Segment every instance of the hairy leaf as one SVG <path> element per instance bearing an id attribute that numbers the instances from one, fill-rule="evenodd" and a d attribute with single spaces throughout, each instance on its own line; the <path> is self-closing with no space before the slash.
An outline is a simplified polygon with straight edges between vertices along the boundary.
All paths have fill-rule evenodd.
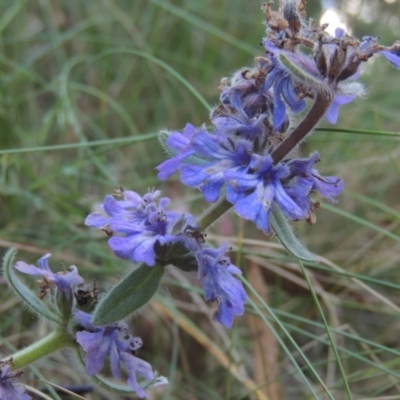
<path id="1" fill-rule="evenodd" d="M 274 205 L 270 214 L 270 220 L 271 226 L 274 232 L 282 244 L 288 252 L 296 258 L 304 261 L 311 262 L 318 262 L 318 256 L 315 255 L 303 246 L 293 232 L 291 227 L 283 215 L 278 206 Z"/>
<path id="2" fill-rule="evenodd" d="M 55 312 L 49 309 L 45 302 L 39 299 L 37 295 L 30 289 L 20 280 L 15 272 L 14 266 L 14 262 L 17 251 L 15 248 L 10 248 L 7 252 L 4 257 L 3 264 L 3 273 L 7 280 L 9 287 L 32 309 L 45 318 L 58 324 L 62 324 L 63 322 L 62 317 Z"/>
<path id="3" fill-rule="evenodd" d="M 158 265 L 149 268 L 146 264 L 141 264 L 118 283 L 100 302 L 96 308 L 93 317 L 93 324 L 98 325 L 105 325 L 119 321 L 131 314 L 147 303 L 157 291 L 161 278 L 164 273 L 164 268 Z"/>

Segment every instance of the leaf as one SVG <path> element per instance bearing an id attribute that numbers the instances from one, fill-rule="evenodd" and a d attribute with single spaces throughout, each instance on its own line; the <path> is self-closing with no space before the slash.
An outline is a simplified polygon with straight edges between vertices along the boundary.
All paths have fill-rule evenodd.
<path id="1" fill-rule="evenodd" d="M 270 214 L 270 223 L 273 230 L 276 235 L 282 244 L 288 252 L 296 258 L 308 262 L 319 262 L 318 256 L 315 255 L 303 246 L 293 232 L 291 227 L 282 213 L 278 206 L 274 204 L 272 210 Z"/>
<path id="2" fill-rule="evenodd" d="M 150 267 L 142 263 L 138 268 L 135 269 L 120 281 L 100 302 L 94 311 L 93 320 L 93 325 L 105 325 L 119 321 L 131 314 L 147 303 L 151 299 L 158 289 L 159 283 L 164 273 L 164 267 L 157 265 Z"/>
<path id="3" fill-rule="evenodd" d="M 290 73 L 303 82 L 311 86 L 317 90 L 322 93 L 330 93 L 331 91 L 328 85 L 321 80 L 315 77 L 310 73 L 304 70 L 295 60 L 290 60 L 284 53 L 279 53 L 277 56 L 278 60 L 285 69 Z"/>
<path id="4" fill-rule="evenodd" d="M 96 375 L 89 375 L 90 378 L 94 383 L 107 390 L 114 393 L 124 394 L 125 395 L 135 393 L 133 389 L 127 385 L 121 384 L 118 383 L 111 379 L 109 379 L 102 375 L 98 374 Z"/>
<path id="5" fill-rule="evenodd" d="M 114 393 L 127 394 L 132 393 L 136 393 L 130 386 L 118 383 L 99 374 L 95 375 L 89 376 L 93 382 L 102 387 Z M 152 381 L 144 381 L 139 384 L 144 389 L 151 388 L 167 384 L 169 383 L 168 379 L 162 376 L 157 377 Z"/>
<path id="6" fill-rule="evenodd" d="M 4 257 L 3 264 L 3 272 L 6 279 L 10 288 L 12 288 L 17 295 L 22 298 L 27 305 L 34 310 L 39 314 L 49 320 L 59 324 L 63 323 L 62 317 L 48 308 L 43 301 L 39 299 L 35 293 L 30 289 L 20 280 L 15 272 L 14 266 L 14 262 L 17 251 L 15 248 L 10 248 L 7 252 Z"/>
<path id="7" fill-rule="evenodd" d="M 162 131 L 159 132 L 158 137 L 160 143 L 166 152 L 171 156 L 175 156 L 177 153 L 178 152 L 174 149 L 170 148 L 167 144 L 168 139 L 171 134 L 171 132 L 162 130 Z"/>

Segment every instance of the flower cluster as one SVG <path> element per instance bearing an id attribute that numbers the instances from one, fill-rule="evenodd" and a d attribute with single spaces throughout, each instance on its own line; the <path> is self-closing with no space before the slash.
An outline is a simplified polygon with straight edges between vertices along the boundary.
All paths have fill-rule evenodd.
<path id="1" fill-rule="evenodd" d="M 12 363 L 12 359 L 7 361 L 0 361 L 0 399 L 5 400 L 30 400 L 32 397 L 25 393 L 25 387 L 21 384 L 16 382 L 17 378 L 23 373 L 17 372 L 12 373 L 11 370 Z"/>
<path id="2" fill-rule="evenodd" d="M 347 34 L 343 29 L 337 28 L 333 37 L 326 30 L 327 24 L 320 27 L 316 27 L 313 20 L 307 23 L 304 10 L 305 2 L 299 4 L 295 1 L 289 0 L 283 2 L 277 11 L 272 11 L 270 2 L 262 6 L 265 13 L 267 26 L 267 37 L 262 41 L 267 53 L 263 61 L 268 77 L 265 82 L 264 89 L 274 88 L 274 126 L 280 124 L 285 111 L 285 105 L 281 99 L 284 98 L 292 112 L 297 113 L 302 110 L 301 101 L 294 101 L 300 98 L 314 98 L 316 92 L 324 92 L 333 96 L 333 100 L 325 115 L 326 119 L 333 124 L 337 123 L 339 106 L 346 104 L 363 95 L 364 91 L 363 87 L 357 80 L 361 72 L 361 64 L 368 61 L 374 54 L 383 55 L 395 68 L 400 69 L 400 42 L 396 42 L 390 47 L 381 46 L 378 42 L 378 38 L 367 36 L 360 40 Z M 310 56 L 300 51 L 301 47 L 311 49 L 314 55 Z"/>
<path id="3" fill-rule="evenodd" d="M 79 298 L 86 292 L 83 288 L 84 279 L 78 274 L 77 266 L 71 266 L 68 271 L 63 271 L 59 273 L 53 273 L 48 265 L 49 253 L 38 260 L 39 268 L 21 261 L 17 262 L 14 267 L 21 272 L 30 275 L 43 277 L 41 284 L 41 296 L 42 300 L 49 288 L 55 289 L 55 293 L 60 292 L 70 300 L 68 316 L 73 314 L 78 325 L 78 330 L 74 329 L 71 333 L 82 348 L 86 352 L 85 369 L 89 375 L 96 375 L 102 370 L 106 357 L 110 356 L 112 376 L 117 379 L 121 379 L 120 363 L 124 364 L 128 375 L 128 385 L 142 398 L 147 397 L 145 390 L 137 383 L 136 373 L 149 381 L 154 381 L 155 377 L 150 364 L 134 356 L 135 352 L 143 345 L 140 338 L 130 336 L 127 332 L 127 325 L 122 322 L 105 326 L 92 326 L 92 316 L 76 308 L 76 304 L 80 303 Z M 9 363 L 4 363 L 4 368 L 0 367 L 0 399 L 30 400 L 29 396 L 23 394 L 23 385 L 13 386 L 12 381 L 16 374 L 12 375 L 9 370 Z M 9 393 L 21 393 L 20 397 L 14 397 Z M 96 294 L 96 288 L 90 290 L 90 295 L 94 290 Z"/>
<path id="4" fill-rule="evenodd" d="M 206 300 L 217 302 L 218 306 L 215 319 L 227 327 L 231 327 L 235 315 L 241 315 L 244 311 L 244 304 L 246 300 L 246 295 L 241 282 L 232 276 L 242 274 L 239 269 L 233 265 L 225 254 L 227 249 L 225 245 L 218 250 L 205 247 L 205 239 L 194 216 L 190 214 L 169 211 L 165 209 L 169 202 L 169 198 L 159 198 L 161 193 L 157 191 L 147 193 L 142 197 L 135 192 L 118 189 L 117 195 L 121 200 L 117 200 L 112 196 L 108 195 L 101 206 L 102 212 L 94 212 L 87 217 L 85 223 L 89 226 L 104 230 L 110 237 L 108 241 L 110 247 L 118 257 L 129 259 L 134 263 L 142 262 L 151 267 L 159 262 L 165 265 L 178 258 L 176 253 L 181 254 L 186 262 L 194 262 L 198 271 L 198 276 L 204 288 Z"/>
<path id="5" fill-rule="evenodd" d="M 151 365 L 142 359 L 135 357 L 137 350 L 141 347 L 143 343 L 141 339 L 137 337 L 132 337 L 128 332 L 127 324 L 121 323 L 117 323 L 105 326 L 94 326 L 91 322 L 92 318 L 91 315 L 77 309 L 74 312 L 76 319 L 82 330 L 78 331 L 76 335 L 76 339 L 86 353 L 86 370 L 89 375 L 97 375 L 103 368 L 106 357 L 110 357 L 111 372 L 114 378 L 121 379 L 120 364 L 122 363 L 126 368 L 128 375 L 128 384 L 136 393 L 141 398 L 148 398 L 147 394 L 137 381 L 136 375 L 139 375 L 148 381 L 153 381 L 155 378 Z"/>
<path id="6" fill-rule="evenodd" d="M 84 222 L 88 226 L 103 229 L 110 237 L 108 242 L 110 247 L 117 256 L 125 259 L 129 259 L 134 263 L 143 262 L 150 266 L 154 266 L 157 259 L 156 248 L 155 244 L 164 245 L 170 245 L 180 239 L 182 226 L 191 226 L 195 224 L 195 218 L 189 214 L 184 214 L 165 210 L 170 201 L 167 197 L 160 198 L 161 191 L 153 191 L 146 194 L 142 197 L 133 191 L 126 191 L 119 189 L 116 196 L 122 198 L 118 201 L 111 194 L 106 197 L 101 207 L 104 214 L 95 212 L 89 215 Z"/>
<path id="7" fill-rule="evenodd" d="M 158 166 L 158 178 L 164 180 L 179 170 L 182 183 L 188 186 L 200 189 L 206 201 L 213 202 L 218 201 L 224 186 L 226 199 L 233 205 L 236 213 L 243 218 L 253 221 L 264 232 L 270 232 L 269 217 L 274 201 L 289 219 L 315 221 L 314 210 L 319 206 L 319 202 L 311 202 L 310 194 L 317 192 L 332 201 L 343 189 L 343 181 L 336 177 L 322 177 L 313 166 L 320 160 L 317 152 L 305 159 L 291 158 L 291 152 L 315 126 L 324 115 L 330 123 L 336 123 L 340 106 L 350 102 L 364 93 L 362 85 L 356 80 L 360 73 L 360 66 L 375 54 L 381 54 L 400 70 L 400 41 L 389 47 L 380 46 L 376 38 L 365 37 L 361 42 L 338 28 L 334 37 L 325 32 L 327 26 L 315 27 L 313 22 L 307 23 L 305 17 L 305 1 L 281 0 L 278 11 L 272 11 L 270 2 L 262 5 L 266 17 L 267 35 L 263 42 L 266 52 L 264 56 L 256 58 L 254 67 L 241 69 L 230 79 L 224 78 L 221 83 L 220 103 L 211 112 L 212 133 L 204 127 L 197 129 L 188 123 L 183 132 L 163 132 L 161 138 L 166 149 L 173 157 Z M 291 115 L 301 113 L 306 107 L 306 98 L 315 99 L 315 106 L 298 126 L 291 131 Z M 314 51 L 312 56 L 301 51 L 301 47 Z"/>
<path id="8" fill-rule="evenodd" d="M 333 36 L 326 32 L 326 26 L 316 27 L 313 21 L 307 23 L 305 12 L 306 0 L 281 0 L 277 11 L 272 10 L 270 2 L 262 5 L 267 27 L 266 36 L 262 42 L 266 54 L 256 58 L 254 67 L 241 69 L 229 79 L 221 79 L 220 102 L 211 112 L 212 130 L 187 124 L 182 132 L 162 132 L 159 139 L 172 157 L 157 167 L 159 179 L 164 180 L 179 170 L 181 181 L 187 186 L 199 189 L 207 202 L 223 201 L 207 213 L 211 223 L 230 207 L 242 218 L 254 222 L 261 231 L 267 233 L 285 220 L 270 213 L 280 212 L 292 221 L 305 220 L 314 224 L 319 201 L 312 199 L 315 192 L 331 201 L 342 192 L 343 180 L 334 176 L 321 176 L 315 166 L 320 160 L 317 151 L 304 158 L 294 156 L 293 151 L 324 117 L 332 124 L 338 121 L 339 107 L 364 94 L 363 86 L 357 81 L 363 64 L 376 54 L 384 56 L 395 68 L 400 69 L 400 41 L 389 47 L 380 45 L 377 38 L 367 36 L 360 41 L 338 28 Z M 228 328 L 232 326 L 235 316 L 243 314 L 247 297 L 240 278 L 241 272 L 226 255 L 226 244 L 216 249 L 208 246 L 201 226 L 193 215 L 168 210 L 169 198 L 161 196 L 161 191 L 150 191 L 143 196 L 119 188 L 114 196 L 107 195 L 99 212 L 91 213 L 85 220 L 85 225 L 103 230 L 109 237 L 108 244 L 116 256 L 144 265 L 136 269 L 102 299 L 92 315 L 77 308 L 93 309 L 97 299 L 97 288 L 87 289 L 75 265 L 59 273 L 53 273 L 48 264 L 50 253 L 39 259 L 38 267 L 19 261 L 14 266 L 19 272 L 40 277 L 41 301 L 50 290 L 57 307 L 51 301 L 41 302 L 10 272 L 12 261 L 7 261 L 5 268 L 10 285 L 37 312 L 60 325 L 53 336 L 42 342 L 42 352 L 34 357 L 43 357 L 47 348 L 81 347 L 86 354 L 85 367 L 89 375 L 100 374 L 108 357 L 112 376 L 121 380 L 123 367 L 129 385 L 140 398 L 148 398 L 143 385 L 139 384 L 138 377 L 144 378 L 147 385 L 165 384 L 165 378 L 156 378 L 151 365 L 135 355 L 142 344 L 141 339 L 131 336 L 125 323 L 117 321 L 142 307 L 156 291 L 165 265 L 172 264 L 184 270 L 196 270 L 204 291 L 205 300 L 217 302 L 216 320 Z M 0 361 L 0 400 L 30 400 L 23 386 L 14 383 L 20 373 L 11 373 L 11 361 Z M 30 362 L 29 352 L 25 349 L 14 357 L 16 365 Z M 315 101 L 298 124 L 294 124 L 293 115 L 302 113 L 307 107 L 307 98 Z M 98 321 L 106 321 L 108 325 L 93 325 Z"/>
<path id="9" fill-rule="evenodd" d="M 196 129 L 191 125 L 187 125 L 182 134 L 173 131 L 166 140 L 166 146 L 177 153 L 174 157 L 158 166 L 160 179 L 166 179 L 179 168 L 182 182 L 188 186 L 200 189 L 207 202 L 214 202 L 219 199 L 223 186 L 226 185 L 226 198 L 234 207 L 235 212 L 241 217 L 255 222 L 258 228 L 265 232 L 269 232 L 269 214 L 275 201 L 287 217 L 293 220 L 314 220 L 314 209 L 318 207 L 318 202 L 311 202 L 310 194 L 318 190 L 321 195 L 330 199 L 339 194 L 343 186 L 343 181 L 336 177 L 322 177 L 313 166 L 320 160 L 317 152 L 304 159 L 287 159 L 275 164 L 271 153 L 275 145 L 280 143 L 287 115 L 275 125 L 269 123 L 269 112 L 277 109 L 270 89 L 262 95 L 266 75 L 246 70 L 236 74 L 232 80 L 232 86 L 224 88 L 221 95 L 222 103 L 213 111 L 211 120 L 215 129 L 211 134 L 204 128 Z M 282 95 L 293 105 L 296 99 L 292 89 Z"/>

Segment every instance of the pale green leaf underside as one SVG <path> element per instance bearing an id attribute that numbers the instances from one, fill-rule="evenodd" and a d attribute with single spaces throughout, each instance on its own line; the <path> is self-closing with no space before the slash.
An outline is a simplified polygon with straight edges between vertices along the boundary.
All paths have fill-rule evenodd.
<path id="1" fill-rule="evenodd" d="M 273 230 L 276 235 L 281 243 L 285 248 L 288 252 L 296 258 L 308 262 L 318 262 L 318 256 L 315 255 L 303 246 L 293 232 L 291 227 L 286 219 L 278 207 L 274 205 L 270 214 L 270 223 Z"/>

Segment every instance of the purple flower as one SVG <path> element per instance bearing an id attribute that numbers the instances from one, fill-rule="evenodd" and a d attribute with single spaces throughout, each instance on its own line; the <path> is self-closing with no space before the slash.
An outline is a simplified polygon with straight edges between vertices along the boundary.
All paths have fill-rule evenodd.
<path id="1" fill-rule="evenodd" d="M 16 379 L 23 373 L 19 372 L 12 373 L 11 370 L 12 360 L 4 362 L 0 360 L 0 400 L 30 400 L 32 397 L 25 393 L 25 388 L 23 384 L 16 383 Z"/>
<path id="2" fill-rule="evenodd" d="M 102 205 L 100 206 L 102 213 L 94 212 L 87 217 L 85 221 L 85 225 L 99 229 L 108 227 L 113 221 L 117 221 L 123 219 L 133 223 L 142 221 L 148 214 L 148 206 L 155 203 L 155 201 L 160 197 L 161 191 L 153 191 L 146 194 L 142 197 L 134 191 L 125 191 L 119 188 L 117 195 L 122 198 L 117 201 L 113 196 L 107 195 Z"/>
<path id="3" fill-rule="evenodd" d="M 226 170 L 241 171 L 245 171 L 248 167 L 251 158 L 252 148 L 252 143 L 246 140 L 240 139 L 234 140 L 221 134 L 213 134 L 198 132 L 192 138 L 191 143 L 196 155 L 203 158 L 205 162 L 199 165 L 184 164 L 180 167 L 181 177 L 181 181 L 189 187 L 196 187 L 201 190 L 206 201 L 211 202 L 215 202 L 219 197 L 221 189 L 226 181 L 224 174 Z"/>
<path id="4" fill-rule="evenodd" d="M 228 107 L 215 109 L 211 117 L 211 121 L 217 132 L 223 133 L 225 136 L 236 135 L 243 139 L 247 139 L 253 141 L 257 138 L 265 137 L 269 133 L 269 127 L 263 120 L 267 120 L 269 109 L 269 101 L 268 96 L 263 96 L 252 83 L 251 80 L 246 80 L 244 84 L 232 82 L 232 86 L 224 90 L 221 94 L 221 102 Z M 245 85 L 249 86 L 245 92 L 242 88 Z"/>
<path id="5" fill-rule="evenodd" d="M 166 142 L 166 146 L 170 152 L 178 152 L 173 158 L 167 160 L 158 166 L 157 168 L 159 172 L 157 177 L 161 180 L 165 180 L 173 174 L 179 167 L 184 160 L 188 157 L 194 154 L 194 151 L 190 145 L 190 140 L 193 135 L 197 130 L 193 125 L 187 124 L 184 129 L 182 133 L 178 132 L 172 132 L 169 136 Z"/>
<path id="6" fill-rule="evenodd" d="M 182 141 L 188 141 L 182 152 L 172 159 L 174 167 L 170 169 L 171 164 L 163 163 L 157 167 L 159 171 L 158 177 L 162 178 L 173 173 L 180 163 L 181 180 L 187 186 L 199 188 L 208 202 L 214 202 L 218 199 L 222 187 L 225 183 L 224 172 L 227 170 L 245 170 L 249 163 L 253 145 L 251 141 L 235 137 L 231 138 L 228 131 L 232 130 L 231 121 L 225 120 L 223 123 L 220 119 L 218 123 L 228 125 L 224 127 L 226 135 L 218 131 L 213 134 L 211 134 L 205 130 L 191 130 L 190 140 L 186 135 L 188 131 L 186 126 Z M 185 161 L 185 157 L 189 154 L 196 157 L 196 164 L 189 160 Z"/>
<path id="7" fill-rule="evenodd" d="M 365 93 L 361 84 L 355 81 L 359 77 L 361 64 L 368 61 L 374 54 L 381 54 L 394 66 L 400 70 L 400 42 L 396 42 L 390 47 L 379 45 L 378 38 L 367 36 L 360 41 L 346 34 L 344 30 L 337 28 L 334 37 L 321 30 L 316 38 L 313 32 L 303 28 L 301 32 L 302 37 L 298 37 L 290 44 L 290 39 L 283 40 L 285 32 L 271 34 L 263 41 L 267 52 L 268 75 L 264 84 L 265 91 L 272 87 L 274 92 L 274 131 L 284 122 L 287 104 L 294 113 L 302 112 L 306 103 L 298 96 L 298 92 L 306 97 L 313 97 L 316 92 L 332 92 L 334 100 L 326 115 L 327 121 L 333 124 L 337 122 L 339 110 L 339 106 L 346 104 L 361 96 Z M 313 59 L 300 52 L 297 48 L 300 43 L 315 50 Z"/>
<path id="8" fill-rule="evenodd" d="M 121 379 L 120 367 L 121 363 L 125 366 L 128 376 L 128 384 L 136 393 L 141 398 L 148 398 L 147 394 L 137 381 L 136 374 L 149 381 L 155 380 L 154 374 L 150 364 L 134 355 L 138 349 L 142 346 L 142 339 L 128 335 L 127 325 L 123 323 L 118 323 L 105 326 L 93 326 L 91 322 L 91 315 L 76 309 L 74 312 L 77 322 L 84 329 L 76 333 L 76 339 L 86 353 L 86 370 L 89 375 L 94 375 L 99 373 L 102 369 L 104 365 L 106 357 L 110 356 L 110 361 L 112 376 L 117 379 Z"/>
<path id="9" fill-rule="evenodd" d="M 290 170 L 290 175 L 287 179 L 283 180 L 283 184 L 287 193 L 300 204 L 302 204 L 301 198 L 303 199 L 305 208 L 307 209 L 306 202 L 310 208 L 310 201 L 308 197 L 309 193 L 314 191 L 319 191 L 322 196 L 335 203 L 334 197 L 338 196 L 343 189 L 344 183 L 341 178 L 333 176 L 323 177 L 319 173 L 313 166 L 320 161 L 319 154 L 315 152 L 310 155 L 310 158 L 290 160 L 287 164 Z M 296 196 L 296 193 L 306 193 L 309 186 L 309 180 L 312 179 L 312 185 L 309 192 L 306 196 Z M 303 186 L 303 191 L 298 190 L 298 186 Z"/>
<path id="10" fill-rule="evenodd" d="M 161 192 L 157 191 L 148 193 L 142 197 L 133 192 L 127 192 L 135 201 L 124 200 L 118 201 L 111 196 L 107 196 L 102 207 L 107 216 L 96 213 L 90 214 L 85 221 L 86 225 L 104 229 L 110 234 L 116 233 L 124 236 L 113 236 L 108 241 L 109 246 L 118 257 L 129 259 L 134 263 L 143 262 L 150 266 L 154 266 L 158 257 L 156 250 L 156 245 L 168 245 L 182 240 L 181 234 L 183 234 L 186 226 L 196 226 L 195 218 L 189 214 L 184 214 L 165 210 L 170 201 L 167 197 L 157 200 Z"/>
<path id="11" fill-rule="evenodd" d="M 69 300 L 73 286 L 84 283 L 84 279 L 79 275 L 77 267 L 73 265 L 69 267 L 68 271 L 62 271 L 57 273 L 53 273 L 50 269 L 48 264 L 48 260 L 52 254 L 46 254 L 38 260 L 38 264 L 39 268 L 28 264 L 22 261 L 18 261 L 15 265 L 15 268 L 21 272 L 30 275 L 43 277 L 45 284 L 52 286 L 56 286 L 60 290 L 66 295 Z"/>
<path id="12" fill-rule="evenodd" d="M 265 93 L 261 84 L 265 78 L 265 75 L 260 76 L 260 71 L 257 67 L 252 69 L 244 69 L 237 71 L 231 79 L 224 78 L 222 81 L 220 100 L 223 108 L 219 107 L 215 108 L 212 113 L 211 118 L 215 126 L 218 127 L 214 122 L 214 118 L 220 115 L 227 117 L 234 111 L 242 122 L 243 125 L 253 125 L 261 115 L 267 116 L 272 109 L 272 97 L 269 93 Z"/>
<path id="13" fill-rule="evenodd" d="M 379 51 L 378 54 L 383 55 L 395 68 L 400 69 L 400 42 L 397 42 L 392 48 L 385 50 Z"/>
<path id="14" fill-rule="evenodd" d="M 269 216 L 274 200 L 278 205 L 284 214 L 292 220 L 301 220 L 310 218 L 313 208 L 313 204 L 309 197 L 310 193 L 315 190 L 320 190 L 322 195 L 330 198 L 339 194 L 344 184 L 339 178 L 333 177 L 323 178 L 312 167 L 319 159 L 318 153 L 314 153 L 307 159 L 296 159 L 273 166 L 271 156 L 262 157 L 255 154 L 250 166 L 252 173 L 227 172 L 226 177 L 230 182 L 233 190 L 227 190 L 227 200 L 234 204 L 234 211 L 241 217 L 255 222 L 258 228 L 265 232 L 269 232 Z"/>
<path id="15" fill-rule="evenodd" d="M 224 175 L 224 170 L 245 170 L 249 163 L 253 145 L 251 141 L 239 138 L 231 138 L 227 135 L 217 132 L 211 134 L 205 130 L 191 130 L 190 141 L 186 135 L 188 131 L 185 127 L 182 141 L 188 141 L 182 152 L 172 159 L 174 161 L 170 164 L 164 162 L 157 167 L 159 171 L 159 178 L 170 176 L 180 164 L 181 181 L 189 187 L 196 187 L 200 189 L 208 202 L 214 202 L 218 199 L 221 189 L 225 182 Z M 188 154 L 196 157 L 196 164 L 185 159 Z M 225 127 L 226 132 L 231 128 Z"/>
<path id="16" fill-rule="evenodd" d="M 336 96 L 335 96 L 332 103 L 327 111 L 325 115 L 325 117 L 328 122 L 332 124 L 336 124 L 338 119 L 339 113 L 339 107 L 343 105 L 347 104 L 353 101 L 356 97 L 355 95 L 338 95 Z"/>
<path id="17" fill-rule="evenodd" d="M 228 328 L 232 326 L 235 315 L 242 315 L 244 311 L 244 307 L 247 297 L 242 284 L 234 275 L 241 275 L 240 269 L 233 265 L 228 257 L 224 256 L 228 247 L 224 244 L 220 249 L 204 248 L 196 253 L 196 257 L 199 265 L 198 276 L 204 289 L 204 294 L 206 301 L 216 301 L 218 304 L 218 309 L 215 315 L 216 320 Z"/>
<path id="18" fill-rule="evenodd" d="M 271 210 L 273 202 L 276 201 L 285 214 L 294 220 L 306 219 L 309 213 L 299 205 L 287 194 L 282 185 L 281 180 L 289 176 L 289 170 L 286 165 L 279 168 L 273 168 L 272 159 L 269 155 L 265 157 L 255 156 L 251 165 L 252 173 L 240 173 L 228 172 L 225 178 L 229 179 L 233 190 L 227 192 L 227 200 L 234 204 L 234 211 L 241 217 L 255 222 L 258 228 L 265 232 L 269 232 L 269 214 Z M 309 179 L 305 186 L 305 192 L 308 194 L 311 189 L 312 183 Z"/>

